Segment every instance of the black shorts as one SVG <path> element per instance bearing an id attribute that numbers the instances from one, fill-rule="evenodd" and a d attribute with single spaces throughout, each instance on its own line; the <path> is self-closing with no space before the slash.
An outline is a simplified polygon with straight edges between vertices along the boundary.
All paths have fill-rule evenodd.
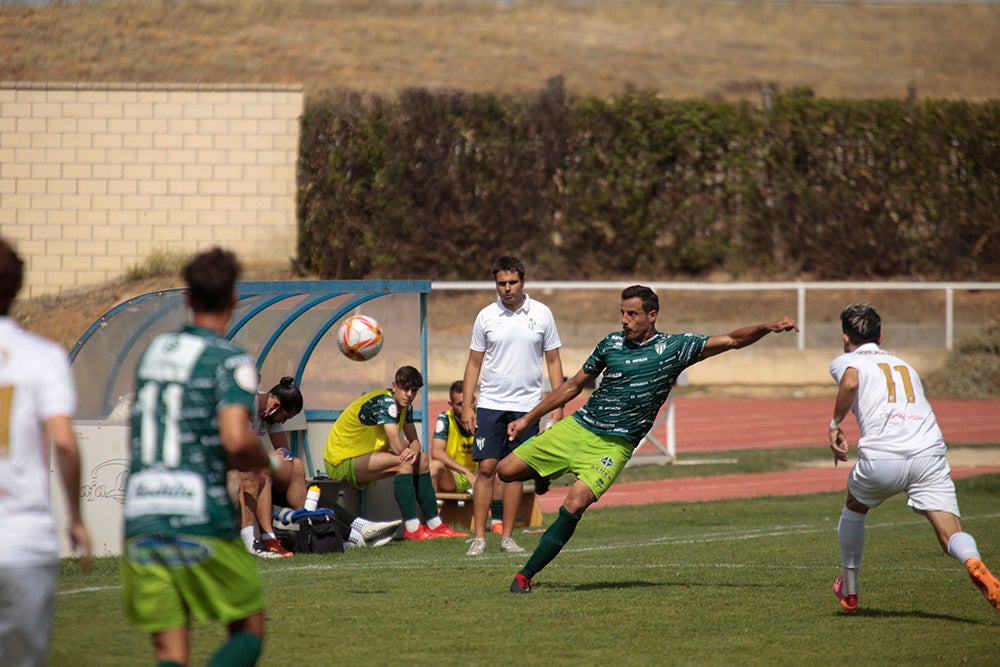
<path id="1" fill-rule="evenodd" d="M 539 433 L 539 421 L 534 421 L 514 442 L 508 441 L 507 428 L 508 424 L 525 415 L 526 412 L 509 411 L 480 408 L 476 410 L 478 423 L 473 451 L 473 460 L 478 461 L 489 459 L 502 459 L 513 451 L 518 446 L 531 437 Z"/>

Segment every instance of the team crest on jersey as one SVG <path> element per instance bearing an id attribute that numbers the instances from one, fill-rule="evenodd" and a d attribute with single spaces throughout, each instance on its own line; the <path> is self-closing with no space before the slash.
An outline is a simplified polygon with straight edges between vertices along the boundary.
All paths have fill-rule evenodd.
<path id="1" fill-rule="evenodd" d="M 482 451 L 485 445 L 485 438 L 483 437 L 477 437 L 475 440 L 476 444 L 476 448 Z"/>
<path id="2" fill-rule="evenodd" d="M 658 341 L 654 347 L 655 350 L 658 355 L 662 355 L 666 348 L 666 341 Z"/>
<path id="3" fill-rule="evenodd" d="M 600 459 L 601 464 L 608 468 L 614 467 L 614 461 L 612 457 L 608 456 L 605 456 Z"/>

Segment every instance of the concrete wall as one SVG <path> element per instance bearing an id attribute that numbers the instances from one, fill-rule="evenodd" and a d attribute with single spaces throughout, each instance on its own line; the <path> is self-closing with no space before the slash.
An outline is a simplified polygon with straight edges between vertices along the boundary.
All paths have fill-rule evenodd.
<path id="1" fill-rule="evenodd" d="M 302 86 L 33 84 L 0 82 L 0 234 L 15 244 L 28 265 L 24 298 L 105 282 L 122 275 L 129 266 L 139 265 L 155 250 L 191 251 L 219 244 L 235 251 L 245 261 L 282 259 L 294 255 L 296 242 L 295 187 L 299 119 L 303 105 Z"/>

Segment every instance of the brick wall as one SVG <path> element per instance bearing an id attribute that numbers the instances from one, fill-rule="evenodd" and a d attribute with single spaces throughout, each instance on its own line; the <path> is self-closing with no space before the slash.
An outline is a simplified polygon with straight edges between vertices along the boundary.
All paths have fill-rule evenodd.
<path id="1" fill-rule="evenodd" d="M 14 243 L 28 266 L 24 298 L 105 282 L 122 275 L 128 266 L 140 264 L 156 249 L 195 250 L 219 244 L 235 251 L 245 262 L 283 260 L 296 252 L 295 175 L 303 95 L 301 86 L 256 86 L 109 84 L 41 84 L 0 82 L 0 235 Z"/>

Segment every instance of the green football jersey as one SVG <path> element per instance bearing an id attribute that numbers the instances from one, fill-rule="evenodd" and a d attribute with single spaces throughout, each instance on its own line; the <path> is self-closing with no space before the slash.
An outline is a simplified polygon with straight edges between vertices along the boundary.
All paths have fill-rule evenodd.
<path id="1" fill-rule="evenodd" d="M 246 406 L 249 415 L 254 405 L 258 373 L 250 357 L 237 346 L 208 329 L 188 327 L 180 332 L 158 335 L 142 356 L 137 369 L 136 390 L 132 409 L 130 442 L 131 462 L 125 501 L 125 535 L 168 535 L 181 533 L 229 538 L 239 536 L 239 525 L 234 507 L 227 492 L 227 457 L 219 435 L 218 411 L 231 405 Z"/>
<path id="2" fill-rule="evenodd" d="M 626 339 L 621 331 L 609 335 L 599 343 L 583 365 L 584 372 L 596 375 L 604 372 L 599 387 L 582 407 L 572 415 L 579 423 L 592 432 L 621 437 L 637 445 L 653 426 L 657 414 L 682 371 L 698 361 L 709 337 L 692 334 L 675 334 L 657 333 L 640 345 Z"/>

